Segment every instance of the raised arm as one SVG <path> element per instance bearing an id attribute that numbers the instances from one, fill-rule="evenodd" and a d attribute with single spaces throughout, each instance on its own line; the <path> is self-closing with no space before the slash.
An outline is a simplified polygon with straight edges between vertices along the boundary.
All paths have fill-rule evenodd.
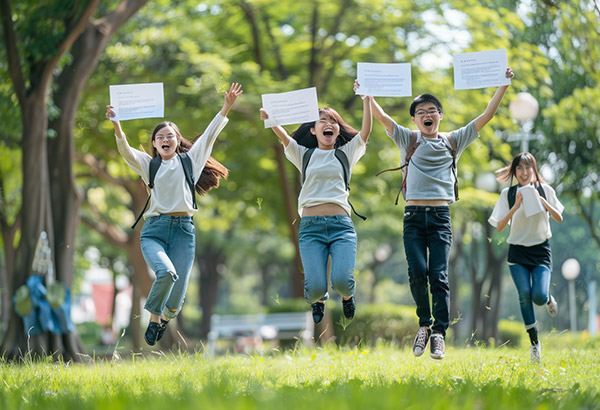
<path id="1" fill-rule="evenodd" d="M 113 121 L 112 122 L 114 127 L 115 133 L 115 135 L 119 138 L 123 138 L 124 134 L 120 125 L 120 122 L 117 120 L 111 120 L 111 118 L 115 116 L 115 114 L 113 110 L 114 106 L 108 105 L 107 104 L 107 109 L 106 116 L 107 120 Z"/>
<path id="2" fill-rule="evenodd" d="M 363 101 L 363 113 L 362 126 L 360 132 L 361 137 L 365 143 L 368 141 L 368 138 L 372 130 L 372 103 L 373 97 L 361 95 L 360 96 Z M 354 91 L 356 91 L 359 85 L 356 79 L 354 85 Z"/>
<path id="3" fill-rule="evenodd" d="M 279 126 L 274 126 L 276 127 L 271 127 L 271 128 L 283 144 L 286 148 L 290 142 L 291 138 L 287 132 L 283 127 Z M 262 108 L 260 108 L 260 119 L 264 121 L 268 119 L 269 117 L 265 110 Z"/>
<path id="4" fill-rule="evenodd" d="M 229 92 L 225 93 L 223 109 L 220 112 L 223 117 L 226 117 L 239 96 L 243 93 L 241 84 L 237 83 L 232 83 Z"/>
<path id="5" fill-rule="evenodd" d="M 475 120 L 475 126 L 477 131 L 480 131 L 494 116 L 500 104 L 509 85 L 505 85 L 498 88 L 484 112 L 479 116 Z M 509 66 L 506 71 L 506 77 L 512 79 L 514 76 L 514 74 Z"/>

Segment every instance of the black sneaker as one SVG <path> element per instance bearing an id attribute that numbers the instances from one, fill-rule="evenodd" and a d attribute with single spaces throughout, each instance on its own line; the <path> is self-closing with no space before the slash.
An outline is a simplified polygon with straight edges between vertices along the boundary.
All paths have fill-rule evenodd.
<path id="1" fill-rule="evenodd" d="M 149 324 L 145 332 L 145 333 L 144 337 L 147 344 L 151 346 L 155 345 L 158 339 L 158 337 L 160 330 L 160 324 L 156 322 L 149 322 Z"/>
<path id="2" fill-rule="evenodd" d="M 156 338 L 156 342 L 158 342 L 163 336 L 166 330 L 167 326 L 169 322 L 168 320 L 166 321 L 162 319 L 162 316 L 160 319 L 160 323 L 158 332 Z"/>
<path id="3" fill-rule="evenodd" d="M 324 316 L 325 308 L 325 303 L 318 302 L 314 302 L 316 303 L 311 304 L 312 310 L 313 319 L 315 323 L 320 323 L 322 320 Z"/>
<path id="4" fill-rule="evenodd" d="M 434 359 L 440 360 L 444 358 L 445 352 L 445 345 L 444 336 L 441 334 L 438 333 L 431 335 L 430 341 L 431 339 L 431 351 L 430 356 Z"/>
<path id="5" fill-rule="evenodd" d="M 427 327 L 421 327 L 418 331 L 414 340 L 413 349 L 413 354 L 418 357 L 423 354 L 429 341 L 431 333 L 431 329 Z"/>
<path id="6" fill-rule="evenodd" d="M 348 319 L 352 319 L 355 315 L 356 307 L 355 300 L 354 296 L 351 296 L 349 300 L 342 299 L 343 310 L 344 316 Z"/>

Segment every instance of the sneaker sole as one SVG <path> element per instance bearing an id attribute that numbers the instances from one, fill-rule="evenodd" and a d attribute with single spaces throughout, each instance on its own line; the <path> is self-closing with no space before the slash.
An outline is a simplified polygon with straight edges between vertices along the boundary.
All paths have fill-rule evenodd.
<path id="1" fill-rule="evenodd" d="M 415 357 L 419 357 L 422 356 L 426 349 L 421 350 L 423 351 L 418 352 L 414 350 L 413 349 L 413 354 Z"/>
<path id="2" fill-rule="evenodd" d="M 440 360 L 444 358 L 445 355 L 443 354 L 440 355 L 436 354 L 432 354 L 434 353 L 430 354 L 430 357 L 436 360 Z"/>

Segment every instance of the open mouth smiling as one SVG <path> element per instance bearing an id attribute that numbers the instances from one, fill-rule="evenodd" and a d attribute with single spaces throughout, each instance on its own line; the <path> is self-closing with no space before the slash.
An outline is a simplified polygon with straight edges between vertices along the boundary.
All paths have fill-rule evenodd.
<path id="1" fill-rule="evenodd" d="M 433 121 L 431 120 L 425 120 L 424 123 L 424 125 L 429 127 L 429 126 L 433 125 Z"/>
<path id="2" fill-rule="evenodd" d="M 323 135 L 326 136 L 333 136 L 333 134 L 334 134 L 332 130 L 327 130 L 323 132 Z"/>

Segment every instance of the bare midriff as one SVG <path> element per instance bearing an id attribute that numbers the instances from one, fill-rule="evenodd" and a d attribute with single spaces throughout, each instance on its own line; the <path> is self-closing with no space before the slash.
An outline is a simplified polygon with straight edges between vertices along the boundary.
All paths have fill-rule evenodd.
<path id="1" fill-rule="evenodd" d="M 344 215 L 348 216 L 347 212 L 340 206 L 336 204 L 330 203 L 322 204 L 310 207 L 304 207 L 302 213 L 302 217 L 311 216 L 319 216 L 340 215 Z"/>
<path id="2" fill-rule="evenodd" d="M 164 215 L 173 216 L 188 216 L 190 215 L 186 212 L 174 212 L 172 213 L 167 213 Z"/>
<path id="3" fill-rule="evenodd" d="M 406 205 L 413 206 L 447 206 L 449 205 L 447 200 L 408 200 Z"/>

